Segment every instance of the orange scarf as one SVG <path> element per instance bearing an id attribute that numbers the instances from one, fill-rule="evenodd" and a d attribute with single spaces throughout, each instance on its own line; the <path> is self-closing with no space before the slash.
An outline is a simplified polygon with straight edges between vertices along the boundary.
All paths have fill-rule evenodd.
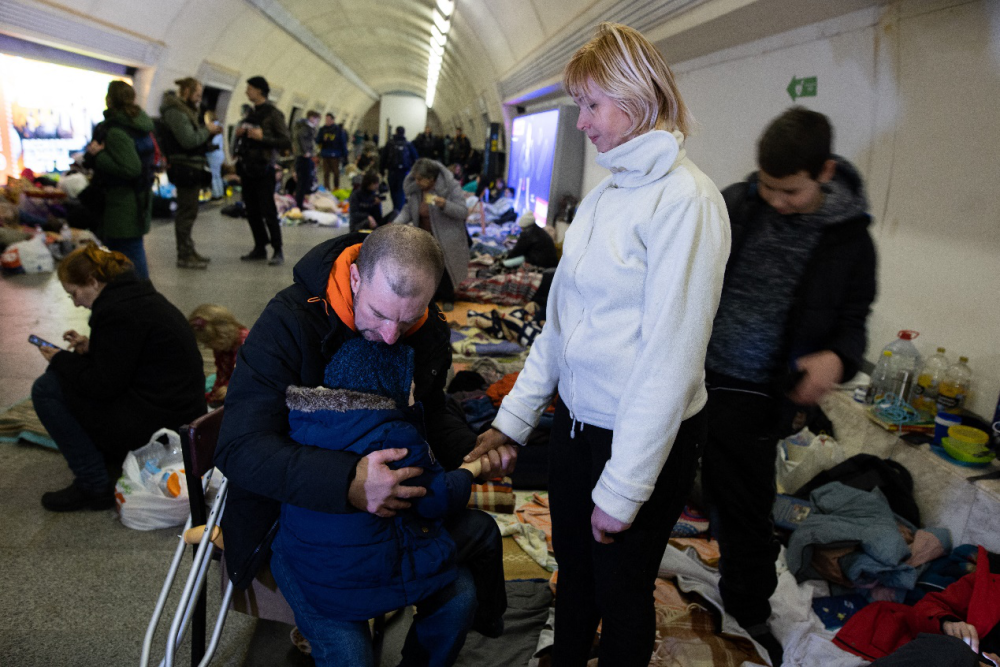
<path id="1" fill-rule="evenodd" d="M 359 243 L 346 248 L 335 261 L 331 269 L 326 292 L 327 300 L 341 321 L 354 331 L 357 332 L 354 315 L 353 294 L 351 287 L 350 268 L 356 261 L 362 245 Z M 426 322 L 429 312 L 428 308 L 420 318 L 403 336 L 409 336 L 416 332 Z"/>

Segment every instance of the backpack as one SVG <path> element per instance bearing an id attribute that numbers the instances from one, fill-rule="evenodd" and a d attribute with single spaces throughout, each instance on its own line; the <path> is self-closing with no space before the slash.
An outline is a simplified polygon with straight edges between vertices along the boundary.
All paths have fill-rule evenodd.
<path id="1" fill-rule="evenodd" d="M 402 171 L 409 171 L 411 164 L 411 157 L 408 148 L 408 144 L 406 141 L 394 140 L 391 153 L 392 159 L 390 164 L 392 169 Z"/>
<path id="2" fill-rule="evenodd" d="M 174 137 L 172 132 L 162 118 L 158 117 L 152 119 L 154 127 L 153 133 L 156 144 L 160 153 L 155 161 L 156 169 L 166 169 L 168 166 L 168 156 L 177 154 L 183 152 L 179 144 Z"/>

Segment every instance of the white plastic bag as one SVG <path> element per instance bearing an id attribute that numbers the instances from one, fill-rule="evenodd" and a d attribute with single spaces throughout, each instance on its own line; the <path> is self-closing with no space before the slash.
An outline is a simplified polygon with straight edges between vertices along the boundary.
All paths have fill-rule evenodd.
<path id="1" fill-rule="evenodd" d="M 842 446 L 830 436 L 823 434 L 815 436 L 807 428 L 779 442 L 776 463 L 777 481 L 780 492 L 794 494 L 820 472 L 827 470 L 844 461 L 846 457 Z"/>
<path id="2" fill-rule="evenodd" d="M 185 522 L 189 513 L 189 500 L 180 449 L 180 438 L 177 433 L 168 429 L 161 429 L 151 436 L 149 443 L 127 455 L 123 465 L 123 473 L 116 484 L 116 500 L 121 521 L 127 527 L 138 530 L 151 530 L 180 525 Z"/>
<path id="3" fill-rule="evenodd" d="M 45 234 L 36 234 L 32 239 L 11 244 L 3 253 L 3 262 L 4 272 L 9 274 L 20 273 L 34 273 L 51 272 L 54 268 L 54 259 L 45 242 Z"/>

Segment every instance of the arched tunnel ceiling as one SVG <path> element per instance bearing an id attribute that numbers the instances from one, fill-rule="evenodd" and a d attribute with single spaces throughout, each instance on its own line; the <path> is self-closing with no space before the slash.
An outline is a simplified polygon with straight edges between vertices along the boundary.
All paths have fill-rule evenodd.
<path id="1" fill-rule="evenodd" d="M 255 73 L 265 75 L 282 94 L 279 104 L 305 99 L 355 121 L 365 114 L 382 94 L 399 91 L 425 95 L 431 30 L 436 0 L 158 0 L 0 0 L 0 31 L 149 69 L 153 72 L 141 90 L 154 105 L 175 78 L 194 74 L 210 66 L 233 73 L 240 84 Z M 442 121 L 479 118 L 483 113 L 499 121 L 501 104 L 558 81 L 559 74 L 569 55 L 592 35 L 594 25 L 603 20 L 618 20 L 646 32 L 674 63 L 887 0 L 789 1 L 785 0 L 456 0 L 433 110 Z M 108 45 L 116 40 L 122 44 L 115 52 Z"/>

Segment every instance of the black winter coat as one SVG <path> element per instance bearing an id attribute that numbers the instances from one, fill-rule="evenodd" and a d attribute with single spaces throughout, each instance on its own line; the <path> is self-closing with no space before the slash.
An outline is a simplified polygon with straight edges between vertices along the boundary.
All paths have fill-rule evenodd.
<path id="1" fill-rule="evenodd" d="M 876 294 L 876 257 L 874 245 L 867 229 L 871 221 L 870 215 L 864 214 L 852 220 L 826 227 L 795 292 L 786 330 L 784 358 L 792 360 L 817 351 L 830 350 L 837 354 L 844 366 L 842 381 L 852 378 L 861 367 L 866 344 L 866 321 Z M 769 205 L 758 195 L 756 174 L 747 181 L 731 185 L 723 191 L 732 227 L 732 244 L 727 269 L 738 261 L 747 234 L 752 232 L 754 222 L 761 208 Z M 777 385 L 788 386 L 787 378 L 777 378 Z"/>
<path id="2" fill-rule="evenodd" d="M 558 254 L 552 237 L 543 229 L 534 223 L 530 227 L 521 230 L 519 238 L 515 245 L 508 254 L 509 259 L 524 256 L 526 263 L 541 268 L 555 268 L 558 262 Z"/>
<path id="3" fill-rule="evenodd" d="M 289 415 L 285 394 L 287 386 L 322 386 L 325 366 L 346 339 L 358 336 L 324 302 L 329 275 L 335 259 L 348 247 L 364 241 L 364 234 L 350 234 L 326 241 L 312 249 L 294 268 L 294 284 L 278 293 L 265 308 L 240 350 L 228 391 L 215 462 L 230 481 L 227 508 L 222 520 L 226 543 L 225 555 L 230 578 L 238 587 L 245 588 L 270 557 L 270 544 L 275 532 L 282 502 L 319 512 L 340 513 L 356 511 L 346 498 L 360 455 L 300 445 L 289 437 Z M 415 349 L 415 399 L 423 403 L 429 444 L 445 469 L 455 469 L 474 445 L 476 437 L 466 423 L 460 409 L 446 402 L 444 387 L 451 360 L 450 330 L 433 303 L 427 321 L 417 332 L 399 342 Z"/>
<path id="4" fill-rule="evenodd" d="M 274 164 L 279 154 L 292 148 L 290 132 L 283 113 L 269 101 L 257 106 L 241 123 L 260 127 L 263 133 L 262 140 L 254 140 L 246 136 L 238 137 L 234 151 L 238 159 L 238 172 L 252 176 L 259 176 L 270 172 L 270 166 Z"/>
<path id="5" fill-rule="evenodd" d="M 166 427 L 175 430 L 205 413 L 205 380 L 202 357 L 188 319 L 147 281 L 137 279 L 130 273 L 107 284 L 95 300 L 89 322 L 91 329 L 89 348 L 86 354 L 60 352 L 51 359 L 50 368 L 59 378 L 71 411 L 104 454 L 109 464 L 120 466 L 128 451 L 142 447 L 156 430 Z"/>

